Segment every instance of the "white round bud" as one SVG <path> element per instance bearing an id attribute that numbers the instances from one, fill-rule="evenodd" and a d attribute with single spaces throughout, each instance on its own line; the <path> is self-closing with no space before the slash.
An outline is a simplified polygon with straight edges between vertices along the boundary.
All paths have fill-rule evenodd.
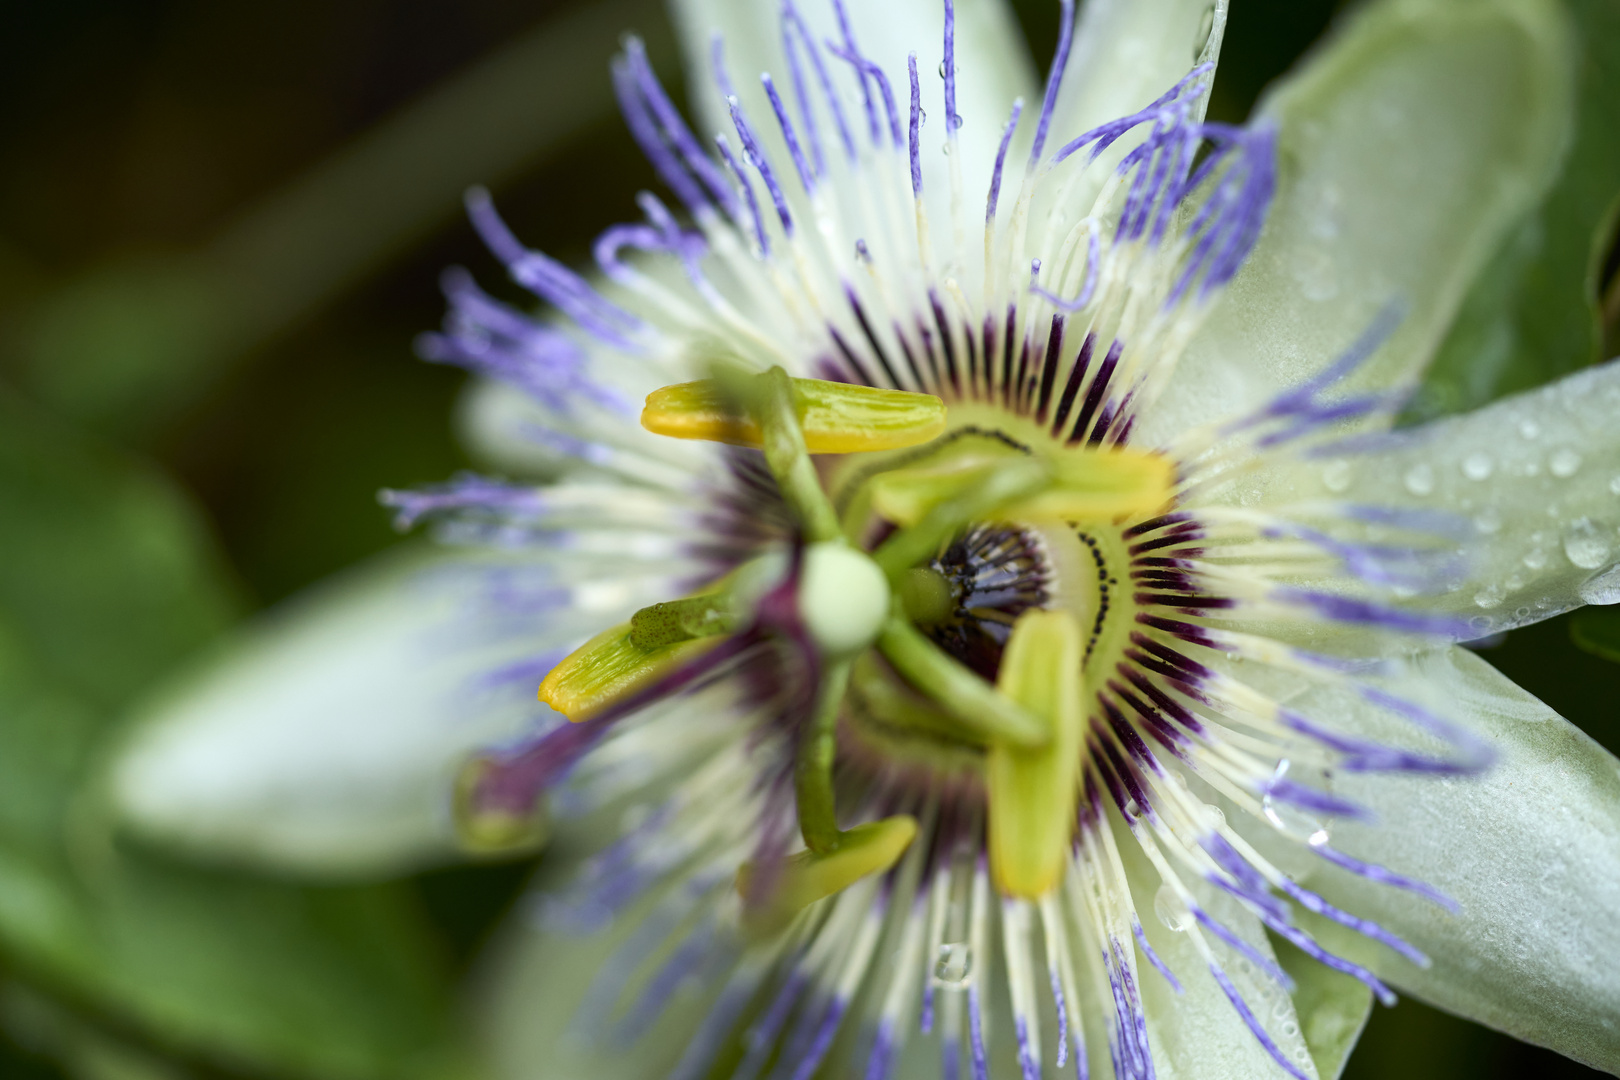
<path id="1" fill-rule="evenodd" d="M 849 655 L 868 647 L 875 639 L 890 613 L 890 588 L 885 574 L 868 555 L 836 541 L 813 544 L 806 548 L 798 591 L 799 614 L 812 638 L 823 652 L 834 657 Z"/>

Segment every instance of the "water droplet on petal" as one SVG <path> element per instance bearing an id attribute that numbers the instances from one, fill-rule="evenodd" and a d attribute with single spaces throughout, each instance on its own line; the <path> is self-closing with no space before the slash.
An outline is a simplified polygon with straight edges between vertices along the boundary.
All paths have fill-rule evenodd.
<path id="1" fill-rule="evenodd" d="M 1160 887 L 1155 895 L 1154 906 L 1155 913 L 1163 925 L 1173 932 L 1182 932 L 1188 929 L 1193 921 L 1190 911 L 1170 885 L 1165 884 Z"/>
<path id="2" fill-rule="evenodd" d="M 1335 493 L 1341 493 L 1349 488 L 1352 476 L 1351 464 L 1345 459 L 1334 459 L 1326 464 L 1323 469 L 1323 481 L 1328 490 Z"/>
<path id="3" fill-rule="evenodd" d="M 1574 475 L 1582 463 L 1581 455 L 1576 451 L 1566 448 L 1555 453 L 1550 460 L 1549 468 L 1553 476 L 1560 478 L 1567 478 Z"/>
<path id="4" fill-rule="evenodd" d="M 1620 565 L 1616 565 L 1579 586 L 1578 594 L 1585 603 L 1593 605 L 1609 605 L 1620 604 Z"/>
<path id="5" fill-rule="evenodd" d="M 1476 452 L 1467 456 L 1462 463 L 1462 471 L 1469 480 L 1482 481 L 1489 478 L 1494 470 L 1494 463 L 1490 456 L 1482 452 Z"/>
<path id="6" fill-rule="evenodd" d="M 1532 549 L 1524 555 L 1522 561 L 1527 568 L 1534 570 L 1540 570 L 1546 566 L 1548 559 L 1545 551 L 1538 547 Z"/>
<path id="7" fill-rule="evenodd" d="M 948 942 L 940 945 L 933 971 L 933 981 L 936 986 L 947 989 L 958 990 L 965 988 L 971 981 L 973 957 L 971 944 L 964 942 Z"/>
<path id="8" fill-rule="evenodd" d="M 1527 418 L 1521 421 L 1518 426 L 1521 437 L 1527 440 L 1534 440 L 1540 435 L 1540 426 L 1535 420 Z"/>
<path id="9" fill-rule="evenodd" d="M 1407 490 L 1415 495 L 1427 495 L 1433 492 L 1435 481 L 1433 469 L 1427 464 L 1418 464 L 1409 469 L 1404 476 L 1404 484 Z"/>
<path id="10" fill-rule="evenodd" d="M 1493 507 L 1486 507 L 1475 516 L 1474 521 L 1477 530 L 1483 534 L 1493 534 L 1499 531 L 1503 524 L 1502 515 Z"/>
<path id="11" fill-rule="evenodd" d="M 1473 598 L 1476 605 L 1482 608 L 1491 608 L 1500 604 L 1503 600 L 1505 595 L 1502 587 L 1493 583 L 1480 589 Z"/>
<path id="12" fill-rule="evenodd" d="M 1620 495 L 1620 475 L 1615 475 L 1609 482 L 1609 489 L 1613 494 Z"/>
<path id="13" fill-rule="evenodd" d="M 1566 528 L 1563 539 L 1564 550 L 1571 563 L 1584 569 L 1596 569 L 1606 562 L 1612 550 L 1612 544 L 1606 528 L 1601 527 L 1590 519 L 1582 517 L 1573 522 Z"/>

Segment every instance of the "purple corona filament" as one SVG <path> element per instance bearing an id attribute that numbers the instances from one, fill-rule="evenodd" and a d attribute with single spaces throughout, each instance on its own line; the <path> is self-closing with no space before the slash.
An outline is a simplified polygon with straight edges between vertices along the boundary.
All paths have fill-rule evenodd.
<path id="1" fill-rule="evenodd" d="M 909 132 L 909 161 L 912 192 L 915 197 L 920 198 L 922 193 L 922 184 L 920 154 L 920 129 L 922 122 L 922 111 L 920 101 L 920 89 L 916 61 L 916 53 L 911 53 L 908 58 L 910 93 Z"/>
<path id="2" fill-rule="evenodd" d="M 1045 146 L 1072 45 L 1074 17 L 1074 0 L 1060 0 L 1059 37 L 1053 62 L 1049 71 L 1030 155 L 1029 166 L 1032 171 L 1039 163 Z"/>
<path id="3" fill-rule="evenodd" d="M 761 74 L 761 81 L 777 120 L 790 156 L 806 194 L 813 194 L 816 188 L 815 172 L 801 149 L 795 128 L 773 81 L 768 74 Z"/>
<path id="4" fill-rule="evenodd" d="M 729 111 L 742 146 L 745 159 L 755 168 L 765 186 L 775 208 L 785 235 L 791 239 L 794 233 L 794 224 L 785 195 L 742 112 L 737 98 L 733 96 L 728 98 Z"/>
<path id="5" fill-rule="evenodd" d="M 1005 162 L 1012 138 L 1018 124 L 1023 108 L 1023 102 L 1021 98 L 1014 101 L 1009 119 L 1005 124 L 994 162 L 986 204 L 986 221 L 987 227 L 993 224 L 996 214 Z"/>

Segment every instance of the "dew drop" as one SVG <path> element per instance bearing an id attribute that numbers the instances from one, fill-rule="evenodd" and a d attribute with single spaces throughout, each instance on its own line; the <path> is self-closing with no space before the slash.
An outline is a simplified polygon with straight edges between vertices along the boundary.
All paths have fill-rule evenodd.
<path id="1" fill-rule="evenodd" d="M 1417 464 L 1407 471 L 1404 477 L 1404 485 L 1409 492 L 1415 495 L 1427 495 L 1433 492 L 1435 483 L 1433 468 L 1427 464 Z"/>
<path id="2" fill-rule="evenodd" d="M 1335 493 L 1341 493 L 1349 488 L 1352 476 L 1351 464 L 1345 459 L 1335 459 L 1325 465 L 1323 471 L 1323 481 L 1328 490 Z"/>
<path id="3" fill-rule="evenodd" d="M 933 981 L 936 986 L 956 990 L 965 988 L 971 982 L 973 954 L 970 943 L 958 941 L 940 944 L 933 970 Z"/>
<path id="4" fill-rule="evenodd" d="M 1539 425 L 1535 420 L 1526 418 L 1519 423 L 1518 428 L 1521 437 L 1527 440 L 1535 440 L 1539 435 L 1541 430 Z"/>
<path id="5" fill-rule="evenodd" d="M 1486 507 L 1475 516 L 1474 523 L 1477 530 L 1483 534 L 1494 534 L 1501 529 L 1503 522 L 1500 512 L 1493 507 Z"/>
<path id="6" fill-rule="evenodd" d="M 1573 522 L 1566 528 L 1563 539 L 1564 550 L 1571 563 L 1583 569 L 1595 569 L 1604 564 L 1613 549 L 1606 531 L 1588 518 L 1583 517 Z"/>
<path id="7" fill-rule="evenodd" d="M 1127 800 L 1123 808 L 1123 813 L 1127 818 L 1134 819 L 1141 815 L 1141 808 L 1136 799 L 1132 798 Z"/>
<path id="8" fill-rule="evenodd" d="M 1560 478 L 1567 478 L 1574 475 L 1582 463 L 1581 454 L 1568 448 L 1557 451 L 1550 460 L 1549 469 L 1553 476 Z"/>
<path id="9" fill-rule="evenodd" d="M 1532 570 L 1544 569 L 1548 561 L 1548 557 L 1545 551 L 1539 547 L 1534 547 L 1521 558 L 1525 566 Z"/>
<path id="10" fill-rule="evenodd" d="M 1488 609 L 1498 606 L 1503 601 L 1505 594 L 1501 586 L 1493 583 L 1481 588 L 1474 596 L 1474 602 L 1478 607 Z"/>
<path id="11" fill-rule="evenodd" d="M 1165 884 L 1160 887 L 1155 895 L 1154 906 L 1155 913 L 1164 926 L 1174 932 L 1182 932 L 1188 929 L 1193 921 L 1189 910 L 1169 884 Z"/>
<path id="12" fill-rule="evenodd" d="M 1613 494 L 1620 495 L 1620 474 L 1615 475 L 1617 476 L 1612 477 L 1609 483 L 1609 489 Z"/>
<path id="13" fill-rule="evenodd" d="M 938 74 L 941 79 L 944 79 L 946 75 L 946 67 L 943 58 L 938 65 Z"/>
<path id="14" fill-rule="evenodd" d="M 1586 603 L 1593 605 L 1609 605 L 1620 604 L 1620 565 L 1617 565 L 1583 583 L 1578 590 L 1579 597 Z"/>
<path id="15" fill-rule="evenodd" d="M 1224 813 L 1219 807 L 1209 804 L 1204 805 L 1204 816 L 1208 827 L 1213 831 L 1217 831 L 1226 825 L 1226 819 Z"/>
<path id="16" fill-rule="evenodd" d="M 1476 452 L 1467 456 L 1462 463 L 1462 471 L 1469 480 L 1482 481 L 1488 479 L 1494 471 L 1494 463 L 1490 456 L 1482 452 Z"/>
<path id="17" fill-rule="evenodd" d="M 1267 820 L 1282 833 L 1295 839 L 1303 840 L 1312 846 L 1320 846 L 1328 842 L 1330 834 L 1327 825 L 1316 817 L 1268 794 L 1262 798 L 1262 809 Z"/>

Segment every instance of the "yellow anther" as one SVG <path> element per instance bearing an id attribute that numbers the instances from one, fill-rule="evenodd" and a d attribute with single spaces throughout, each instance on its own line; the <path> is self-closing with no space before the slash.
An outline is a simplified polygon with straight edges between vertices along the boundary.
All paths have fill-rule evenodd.
<path id="1" fill-rule="evenodd" d="M 487 758 L 474 758 L 464 765 L 457 776 L 454 793 L 454 824 L 463 849 L 470 855 L 495 858 L 538 851 L 550 836 L 549 821 L 543 804 L 538 803 L 525 812 L 478 805 L 478 798 L 482 783 L 493 765 Z"/>
<path id="2" fill-rule="evenodd" d="M 991 875 L 1002 894 L 1036 900 L 1060 885 L 1072 842 L 1077 802 L 1084 717 L 1081 703 L 1083 642 L 1080 625 L 1068 611 L 1031 610 L 1019 616 L 1002 657 L 996 688 L 1051 725 L 1051 742 L 1035 750 L 994 742 L 985 760 L 989 809 L 988 834 Z"/>
<path id="3" fill-rule="evenodd" d="M 868 875 L 888 870 L 900 859 L 917 834 L 917 821 L 909 815 L 898 815 L 852 828 L 842 834 L 836 848 L 820 855 L 807 850 L 790 857 L 778 868 L 768 896 L 756 896 L 758 867 L 746 862 L 739 870 L 736 887 L 745 900 L 761 904 L 749 916 L 755 930 L 768 931 L 785 925 L 798 911 L 820 899 L 834 895 Z"/>
<path id="4" fill-rule="evenodd" d="M 942 400 L 932 395 L 859 386 L 820 380 L 791 379 L 806 446 L 811 454 L 834 454 L 899 449 L 928 442 L 943 433 L 947 414 Z M 669 385 L 648 395 L 641 419 L 643 427 L 655 434 L 759 448 L 762 444 L 762 430 L 738 400 L 716 379 Z"/>
<path id="5" fill-rule="evenodd" d="M 994 516 L 1014 520 L 1111 521 L 1125 516 L 1150 514 L 1169 504 L 1174 484 L 1174 465 L 1164 455 L 1127 449 L 1074 448 L 1037 459 L 1051 470 L 1051 483 L 1038 492 L 1013 499 L 991 511 Z M 901 527 L 916 524 L 934 507 L 966 491 L 979 489 L 994 470 L 1008 468 L 1010 462 L 1031 460 L 1014 449 L 976 444 L 950 448 L 923 463 L 878 474 L 870 483 L 872 509 Z"/>
<path id="6" fill-rule="evenodd" d="M 916 525 L 935 507 L 964 493 L 982 489 L 987 478 L 997 469 L 1029 462 L 1028 458 L 1014 450 L 953 447 L 918 465 L 889 470 L 874 476 L 869 485 L 872 509 L 893 523 L 905 527 Z"/>
<path id="7" fill-rule="evenodd" d="M 632 639 L 632 625 L 625 623 L 598 634 L 557 664 L 540 684 L 538 698 L 574 722 L 587 719 L 603 708 L 646 687 L 721 640 L 713 637 L 642 648 Z"/>
<path id="8" fill-rule="evenodd" d="M 1123 448 L 1073 448 L 1051 456 L 1055 474 L 1054 486 L 1045 492 L 1031 497 L 1013 507 L 1011 516 L 1023 520 L 1043 518 L 1071 521 L 1111 521 L 1125 516 L 1150 515 L 1160 511 L 1170 503 L 1175 485 L 1174 465 L 1167 455 Z"/>

